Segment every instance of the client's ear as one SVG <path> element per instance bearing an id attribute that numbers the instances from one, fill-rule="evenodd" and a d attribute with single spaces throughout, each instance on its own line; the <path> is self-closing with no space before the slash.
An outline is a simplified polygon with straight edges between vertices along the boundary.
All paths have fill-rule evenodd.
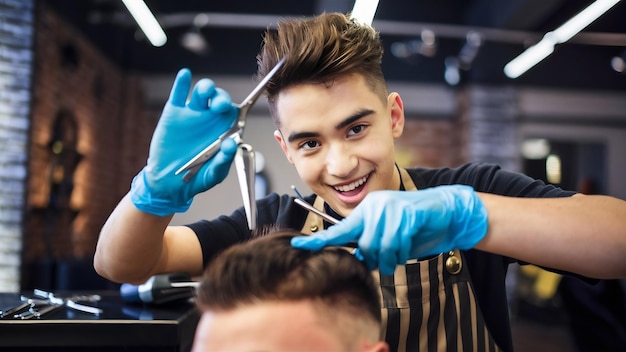
<path id="1" fill-rule="evenodd" d="M 370 349 L 368 349 L 368 352 L 390 352 L 390 349 L 387 343 L 383 341 L 380 341 L 373 345 L 372 345 Z"/>
<path id="2" fill-rule="evenodd" d="M 381 341 L 374 345 L 372 351 L 373 352 L 389 352 L 389 346 L 386 341 Z"/>

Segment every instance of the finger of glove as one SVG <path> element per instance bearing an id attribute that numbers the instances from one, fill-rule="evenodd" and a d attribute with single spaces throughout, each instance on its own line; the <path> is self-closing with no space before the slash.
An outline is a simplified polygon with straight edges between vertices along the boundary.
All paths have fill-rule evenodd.
<path id="1" fill-rule="evenodd" d="M 208 78 L 204 78 L 197 82 L 192 92 L 188 107 L 192 109 L 197 111 L 201 110 L 205 110 L 209 108 L 209 100 L 215 95 L 216 89 L 214 82 Z"/>
<path id="2" fill-rule="evenodd" d="M 354 211 L 353 214 L 327 229 L 310 236 L 296 236 L 291 241 L 291 245 L 296 248 L 311 250 L 316 251 L 321 249 L 326 246 L 341 246 L 353 241 L 358 240 L 362 231 L 362 226 L 358 216 L 354 216 Z"/>
<path id="3" fill-rule="evenodd" d="M 237 144 L 231 137 L 222 142 L 220 148 L 212 158 L 201 167 L 197 175 L 192 179 L 193 185 L 189 190 L 189 197 L 192 197 L 213 187 L 223 181 L 227 175 L 237 150 Z"/>
<path id="4" fill-rule="evenodd" d="M 170 104 L 179 107 L 184 107 L 186 103 L 190 88 L 191 84 L 191 71 L 185 68 L 178 71 L 177 75 L 175 79 L 170 93 L 169 100 Z"/>
<path id="5" fill-rule="evenodd" d="M 221 114 L 225 113 L 231 110 L 236 108 L 236 106 L 232 104 L 232 100 L 228 92 L 223 89 L 218 87 L 215 92 L 214 96 L 211 98 L 210 107 L 210 111 Z"/>
<path id="6" fill-rule="evenodd" d="M 381 246 L 381 239 L 380 230 L 385 228 L 385 223 L 384 219 L 380 219 L 380 215 L 375 211 L 372 212 L 373 207 L 368 207 L 365 202 L 360 204 L 359 211 L 365 211 L 361 209 L 366 209 L 370 210 L 366 216 L 361 216 L 363 227 L 358 240 L 358 248 L 362 258 L 362 260 L 371 271 L 379 267 L 379 261 Z"/>
<path id="7" fill-rule="evenodd" d="M 219 152 L 215 155 L 210 163 L 211 168 L 209 177 L 210 177 L 213 184 L 219 183 L 226 177 L 231 165 L 234 158 L 236 154 L 238 145 L 232 138 L 227 138 L 221 144 Z"/>
<path id="8" fill-rule="evenodd" d="M 398 260 L 397 258 L 399 264 L 403 264 L 411 259 L 416 259 L 411 257 L 411 250 L 414 236 L 419 233 L 419 226 L 409 231 L 404 231 L 399 234 L 400 245 L 398 249 Z M 418 224 L 420 222 L 415 222 Z"/>
<path id="9" fill-rule="evenodd" d="M 238 145 L 236 141 L 232 138 L 226 138 L 222 143 L 220 147 L 221 154 L 222 158 L 223 159 L 218 162 L 223 163 L 230 165 L 237 151 Z"/>
<path id="10" fill-rule="evenodd" d="M 397 264 L 403 264 L 399 253 L 404 244 L 402 240 L 402 233 L 407 232 L 405 228 L 402 227 L 403 223 L 398 226 L 386 226 L 380 229 L 382 232 L 381 247 L 379 251 L 379 256 L 378 261 L 379 271 L 384 275 L 390 275 L 394 273 Z"/>

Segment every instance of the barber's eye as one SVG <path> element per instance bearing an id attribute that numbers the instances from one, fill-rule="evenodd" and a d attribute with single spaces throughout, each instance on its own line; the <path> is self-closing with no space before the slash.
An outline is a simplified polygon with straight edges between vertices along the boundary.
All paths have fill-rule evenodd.
<path id="1" fill-rule="evenodd" d="M 302 143 L 300 147 L 300 148 L 305 149 L 313 149 L 319 146 L 319 143 L 316 141 L 307 141 L 303 143 Z"/>
<path id="2" fill-rule="evenodd" d="M 366 127 L 365 125 L 357 125 L 351 128 L 350 129 L 348 135 L 356 135 L 362 132 L 363 132 Z"/>

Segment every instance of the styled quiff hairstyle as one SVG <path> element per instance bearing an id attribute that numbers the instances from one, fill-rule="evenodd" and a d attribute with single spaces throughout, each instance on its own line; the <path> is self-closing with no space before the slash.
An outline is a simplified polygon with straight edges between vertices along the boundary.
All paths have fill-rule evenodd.
<path id="1" fill-rule="evenodd" d="M 357 335 L 366 335 L 374 341 L 379 337 L 381 321 L 380 294 L 374 278 L 367 266 L 343 248 L 335 247 L 328 248 L 318 251 L 305 250 L 294 248 L 290 242 L 292 238 L 300 233 L 293 230 L 275 230 L 270 233 L 230 247 L 216 256 L 207 266 L 197 292 L 196 302 L 201 310 L 216 312 L 226 312 L 264 302 L 290 302 L 311 301 L 316 308 L 317 314 L 324 325 L 334 328 L 343 334 L 342 338 L 347 343 L 354 341 Z"/>
<path id="2" fill-rule="evenodd" d="M 261 50 L 257 57 L 258 62 L 257 81 L 261 80 L 282 58 L 286 58 L 286 62 L 268 84 L 266 93 L 271 114 L 276 125 L 280 128 L 276 108 L 276 96 L 282 90 L 293 85 L 302 84 L 321 83 L 330 84 L 336 79 L 351 74 L 359 74 L 364 77 L 369 87 L 385 102 L 388 93 L 381 67 L 383 52 L 382 44 L 378 33 L 370 26 L 359 22 L 342 13 L 324 13 L 315 17 L 300 19 L 287 19 L 279 22 L 276 30 L 267 29 Z"/>

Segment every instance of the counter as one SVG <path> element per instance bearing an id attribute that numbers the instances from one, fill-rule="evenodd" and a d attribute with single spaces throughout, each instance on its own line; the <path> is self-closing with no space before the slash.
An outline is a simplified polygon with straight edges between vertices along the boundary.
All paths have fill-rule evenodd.
<path id="1" fill-rule="evenodd" d="M 0 350 L 5 351 L 94 351 L 98 352 L 111 351 L 190 351 L 196 326 L 200 315 L 191 299 L 185 299 L 158 306 L 142 304 L 131 304 L 124 302 L 117 291 L 107 291 L 105 292 L 87 292 L 91 294 L 97 294 L 101 296 L 100 302 L 80 302 L 103 309 L 103 313 L 98 316 L 63 307 L 38 319 L 21 320 L 11 319 L 0 319 Z M 20 303 L 20 293 L 0 293 L 0 311 Z M 57 296 L 62 297 L 74 294 L 74 292 L 57 293 Z M 23 293 L 29 297 L 34 297 L 29 293 Z"/>

